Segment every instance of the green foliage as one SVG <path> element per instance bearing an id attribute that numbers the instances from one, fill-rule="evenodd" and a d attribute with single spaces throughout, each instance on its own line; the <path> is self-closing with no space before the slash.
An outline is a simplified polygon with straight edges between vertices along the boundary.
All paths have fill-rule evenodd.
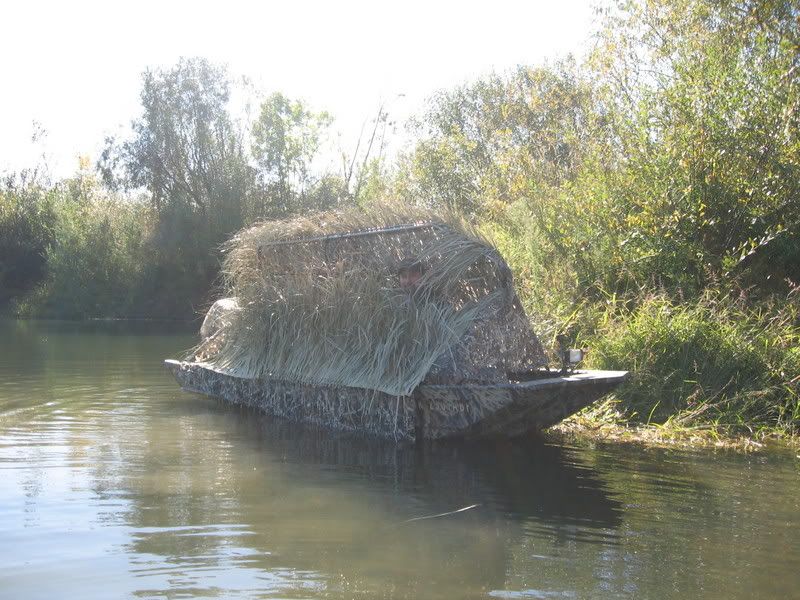
<path id="1" fill-rule="evenodd" d="M 798 278 L 800 162 L 798 62 L 797 6 L 786 2 L 724 2 L 651 0 L 627 4 L 623 11 L 610 17 L 591 65 L 598 80 L 597 97 L 610 117 L 614 135 L 603 144 L 619 156 L 592 187 L 612 199 L 625 235 L 616 255 L 640 280 L 658 272 L 661 285 L 699 290 L 713 277 L 746 274 L 751 281 L 764 284 L 767 279 Z"/>
<path id="2" fill-rule="evenodd" d="M 585 66 L 569 62 L 490 77 L 436 97 L 418 129 L 423 137 L 414 152 L 404 158 L 396 184 L 397 194 L 436 205 L 453 206 L 482 218 L 507 219 L 501 214 L 525 204 L 536 227 L 532 234 L 544 255 L 569 263 L 578 280 L 577 294 L 625 293 L 644 288 L 694 295 L 717 279 L 737 277 L 776 291 L 789 291 L 783 280 L 800 280 L 800 136 L 800 79 L 796 5 L 784 2 L 741 2 L 713 3 L 702 0 L 651 0 L 627 3 L 607 17 L 594 55 Z"/>
<path id="3" fill-rule="evenodd" d="M 47 270 L 36 288 L 18 301 L 17 310 L 20 314 L 65 318 L 137 316 L 144 303 L 141 295 L 143 267 L 147 260 L 145 241 L 153 215 L 148 205 L 109 197 L 90 173 L 82 172 L 75 177 L 50 188 L 47 193 L 47 207 L 51 212 L 50 239 L 43 253 Z"/>
<path id="4" fill-rule="evenodd" d="M 24 173 L 17 177 L 10 176 L 4 179 L 0 185 L 0 306 L 29 291 L 43 279 L 47 267 L 46 252 L 54 237 L 53 229 L 55 218 L 52 195 L 44 185 L 40 184 L 32 173 Z"/>
<path id="5" fill-rule="evenodd" d="M 252 154 L 260 168 L 259 174 L 266 188 L 263 197 L 271 197 L 274 207 L 263 207 L 262 212 L 272 216 L 285 215 L 293 209 L 297 199 L 309 193 L 314 181 L 310 171 L 312 162 L 319 148 L 321 134 L 333 121 L 327 113 L 313 113 L 299 101 L 292 101 L 280 93 L 274 93 L 262 103 L 260 115 L 253 126 Z"/>
<path id="6" fill-rule="evenodd" d="M 196 260 L 163 252 L 164 219 L 149 202 L 112 195 L 87 169 L 82 169 L 73 177 L 55 184 L 46 185 L 29 182 L 5 190 L 2 197 L 3 225 L 16 224 L 17 228 L 6 228 L 10 236 L 2 238 L 10 250 L 10 264 L 21 271 L 35 260 L 39 270 L 24 271 L 26 285 L 24 289 L 4 288 L 17 315 L 56 318 L 127 317 L 173 317 L 177 315 L 194 316 L 192 305 L 208 294 L 209 280 L 204 278 L 208 252 L 197 255 Z M 16 212 L 5 212 L 8 206 L 18 208 Z M 21 218 L 19 206 L 24 206 L 26 211 Z"/>
<path id="7" fill-rule="evenodd" d="M 533 312 L 546 339 L 563 332 L 578 344 L 588 341 L 602 348 L 600 363 L 641 373 L 625 393 L 628 404 L 646 418 L 656 404 L 654 415 L 662 419 L 692 403 L 712 406 L 719 419 L 790 425 L 798 422 L 796 325 L 780 307 L 790 304 L 800 277 L 800 44 L 797 3 L 779 0 L 634 0 L 606 10 L 593 55 L 582 65 L 566 62 L 489 77 L 435 97 L 417 129 L 421 139 L 414 151 L 402 158 L 393 184 L 396 195 L 437 206 L 452 206 L 472 215 L 498 243 L 513 269 L 526 307 Z M 719 299 L 748 288 L 746 305 L 733 305 Z M 718 290 L 712 302 L 708 289 Z"/>
<path id="8" fill-rule="evenodd" d="M 57 241 L 48 252 L 48 264 L 50 275 L 37 295 L 39 300 L 38 313 L 50 316 L 71 318 L 136 316 L 136 301 L 141 299 L 135 292 L 141 278 L 140 251 L 143 233 L 138 227 L 140 219 L 138 213 L 143 207 L 105 200 L 99 200 L 84 205 L 68 204 L 60 207 L 55 233 Z"/>
<path id="9" fill-rule="evenodd" d="M 706 292 L 699 303 L 679 305 L 659 296 L 649 298 L 633 311 L 610 314 L 612 320 L 597 330 L 591 342 L 594 350 L 592 362 L 599 367 L 632 370 L 631 380 L 618 392 L 618 398 L 641 420 L 661 422 L 682 411 L 688 411 L 721 424 L 745 427 L 775 425 L 792 430 L 800 423 L 800 329 L 796 324 L 797 315 L 784 312 L 761 312 L 713 292 Z"/>
<path id="10" fill-rule="evenodd" d="M 591 134 L 593 115 L 589 108 L 590 89 L 571 60 L 546 68 L 519 68 L 507 77 L 493 76 L 435 96 L 427 113 L 415 128 L 422 139 L 412 153 L 404 158 L 398 188 L 400 194 L 410 200 L 422 198 L 428 204 L 453 208 L 472 214 L 480 213 L 498 203 L 507 203 L 528 195 L 532 190 L 547 189 L 573 179 Z"/>

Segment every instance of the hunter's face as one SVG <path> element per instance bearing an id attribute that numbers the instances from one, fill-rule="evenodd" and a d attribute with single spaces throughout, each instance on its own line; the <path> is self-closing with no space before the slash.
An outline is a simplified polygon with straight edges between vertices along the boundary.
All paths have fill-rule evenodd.
<path id="1" fill-rule="evenodd" d="M 412 270 L 407 270 L 399 273 L 399 284 L 402 289 L 409 292 L 413 292 L 417 287 L 422 274 L 418 271 Z"/>

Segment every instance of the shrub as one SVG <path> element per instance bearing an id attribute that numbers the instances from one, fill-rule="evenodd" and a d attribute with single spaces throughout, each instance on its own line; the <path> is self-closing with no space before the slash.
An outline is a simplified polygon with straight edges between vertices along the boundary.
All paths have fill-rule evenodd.
<path id="1" fill-rule="evenodd" d="M 53 229 L 55 218 L 52 193 L 34 182 L 18 181 L 14 178 L 7 178 L 0 186 L 0 306 L 19 295 L 25 293 L 34 287 L 44 278 L 46 271 L 46 252 L 53 239 Z"/>
<path id="2" fill-rule="evenodd" d="M 677 413 L 689 411 L 722 424 L 742 427 L 768 425 L 794 431 L 800 423 L 800 333 L 795 316 L 786 309 L 779 311 L 749 308 L 716 292 L 707 292 L 699 302 L 678 305 L 662 296 L 651 296 L 633 311 L 616 318 L 595 333 L 592 343 L 594 349 L 593 364 L 601 368 L 626 369 L 632 372 L 631 380 L 619 392 L 619 399 L 641 420 L 663 421 Z"/>
<path id="3" fill-rule="evenodd" d="M 53 241 L 46 250 L 47 276 L 39 288 L 20 303 L 20 312 L 27 315 L 63 318 L 111 317 L 130 316 L 134 312 L 138 297 L 137 290 L 142 284 L 142 268 L 145 260 L 143 244 L 149 224 L 149 212 L 147 207 L 141 204 L 106 197 L 77 202 L 63 194 L 54 205 Z"/>

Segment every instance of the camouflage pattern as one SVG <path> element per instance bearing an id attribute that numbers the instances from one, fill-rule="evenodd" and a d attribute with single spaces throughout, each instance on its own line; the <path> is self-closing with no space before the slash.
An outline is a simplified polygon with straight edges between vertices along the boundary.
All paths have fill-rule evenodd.
<path id="1" fill-rule="evenodd" d="M 511 289 L 507 301 L 489 308 L 483 316 L 477 318 L 458 343 L 437 358 L 422 383 L 427 384 L 461 384 L 510 383 L 509 372 L 530 372 L 543 366 L 545 354 L 515 293 Z"/>
<path id="2" fill-rule="evenodd" d="M 273 380 L 243 378 L 231 375 L 198 363 L 167 360 L 166 364 L 184 389 L 224 399 L 235 404 L 246 405 L 291 421 L 310 423 L 334 429 L 359 432 L 398 441 L 428 438 L 517 436 L 554 425 L 609 392 L 626 378 L 626 372 L 604 371 L 587 371 L 564 376 L 550 375 L 520 383 L 472 384 L 424 384 L 418 387 L 412 396 L 392 396 L 381 392 L 341 386 L 323 386 Z"/>
<path id="3" fill-rule="evenodd" d="M 618 371 L 583 371 L 562 376 L 554 373 L 525 382 L 476 385 L 421 385 L 417 391 L 417 431 L 422 437 L 434 439 L 458 436 L 470 438 L 496 437 L 503 436 L 512 437 L 548 428 L 584 408 L 611 391 L 627 377 L 627 373 Z"/>
<path id="4" fill-rule="evenodd" d="M 396 440 L 414 440 L 415 416 L 414 402 L 411 397 L 393 396 L 377 391 L 339 386 L 324 386 L 276 380 L 250 379 L 227 374 L 203 364 L 166 360 L 166 364 L 184 389 L 220 398 L 235 404 L 245 405 L 294 422 L 310 423 L 333 429 L 360 432 Z"/>

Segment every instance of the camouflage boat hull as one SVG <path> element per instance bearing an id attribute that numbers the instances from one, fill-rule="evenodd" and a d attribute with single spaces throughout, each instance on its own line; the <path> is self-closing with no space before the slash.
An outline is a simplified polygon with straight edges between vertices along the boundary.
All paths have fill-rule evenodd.
<path id="1" fill-rule="evenodd" d="M 209 367 L 201 363 L 166 360 L 165 364 L 185 390 L 204 394 L 261 410 L 266 413 L 296 422 L 311 423 L 335 429 L 358 432 L 396 440 L 434 439 L 454 437 L 478 438 L 520 435 L 552 426 L 607 394 L 624 380 L 628 373 L 620 371 L 583 371 L 563 376 L 553 375 L 518 383 L 496 384 L 421 384 L 412 396 L 392 396 L 382 392 L 342 386 L 324 386 L 283 381 L 241 378 Z"/>

